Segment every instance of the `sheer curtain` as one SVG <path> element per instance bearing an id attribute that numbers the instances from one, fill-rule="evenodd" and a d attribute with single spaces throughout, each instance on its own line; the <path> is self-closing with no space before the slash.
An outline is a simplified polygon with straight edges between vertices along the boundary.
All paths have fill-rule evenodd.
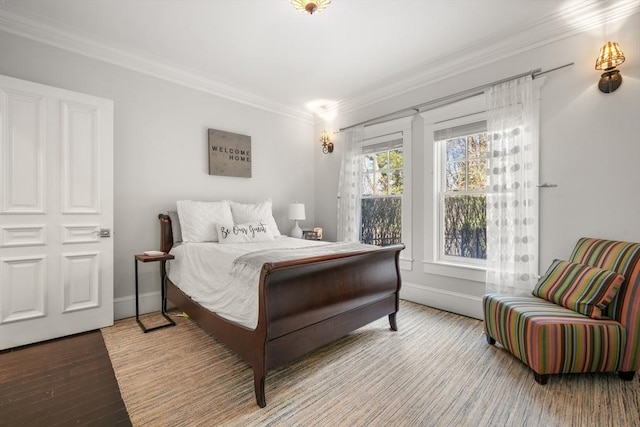
<path id="1" fill-rule="evenodd" d="M 361 190 L 361 149 L 364 136 L 364 126 L 359 126 L 348 129 L 344 132 L 344 138 L 341 144 L 343 152 L 340 174 L 338 193 L 337 231 L 338 241 L 347 241 L 358 242 L 360 237 L 360 231 L 361 205 L 360 200 Z"/>
<path id="2" fill-rule="evenodd" d="M 538 279 L 538 142 L 539 122 L 538 86 L 529 76 L 493 86 L 485 91 L 487 106 L 487 135 L 489 142 L 487 212 L 487 272 L 486 287 L 487 293 L 501 293 L 514 294 L 532 291 Z"/>

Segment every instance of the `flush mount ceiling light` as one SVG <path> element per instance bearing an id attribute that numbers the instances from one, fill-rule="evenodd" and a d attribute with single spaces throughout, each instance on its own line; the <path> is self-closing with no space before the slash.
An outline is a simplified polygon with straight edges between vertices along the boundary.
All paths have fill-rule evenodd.
<path id="1" fill-rule="evenodd" d="M 316 99 L 318 100 L 311 101 L 305 104 L 306 108 L 320 118 L 325 122 L 329 123 L 333 122 L 337 115 L 338 111 L 338 102 L 333 100 L 325 99 Z"/>
<path id="2" fill-rule="evenodd" d="M 290 3 L 298 10 L 312 14 L 316 12 L 319 12 L 327 8 L 331 2 L 331 0 L 290 0 Z"/>

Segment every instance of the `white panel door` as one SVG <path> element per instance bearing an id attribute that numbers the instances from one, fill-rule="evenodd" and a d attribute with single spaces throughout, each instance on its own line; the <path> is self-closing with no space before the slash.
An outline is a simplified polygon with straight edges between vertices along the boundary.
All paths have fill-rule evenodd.
<path id="1" fill-rule="evenodd" d="M 0 350 L 113 325 L 113 134 L 113 101 L 4 76 L 0 77 Z"/>

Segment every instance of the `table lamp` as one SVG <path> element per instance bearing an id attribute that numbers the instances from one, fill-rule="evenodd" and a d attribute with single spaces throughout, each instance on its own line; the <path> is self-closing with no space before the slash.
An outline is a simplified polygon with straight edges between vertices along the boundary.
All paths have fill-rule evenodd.
<path id="1" fill-rule="evenodd" d="M 295 220 L 295 224 L 293 228 L 292 228 L 290 232 L 290 236 L 296 238 L 302 238 L 302 230 L 299 226 L 298 221 L 301 220 L 305 220 L 306 216 L 305 215 L 305 207 L 303 203 L 296 203 L 298 202 L 290 204 L 289 209 L 289 213 L 288 217 L 292 220 Z"/>

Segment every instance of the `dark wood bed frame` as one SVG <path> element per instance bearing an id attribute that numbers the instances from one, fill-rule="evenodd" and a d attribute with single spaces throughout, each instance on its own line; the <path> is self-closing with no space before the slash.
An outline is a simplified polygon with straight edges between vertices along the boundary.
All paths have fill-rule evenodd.
<path id="1" fill-rule="evenodd" d="M 293 360 L 311 351 L 342 337 L 350 332 L 384 316 L 388 316 L 391 329 L 397 332 L 396 315 L 399 309 L 399 292 L 401 285 L 399 265 L 399 255 L 404 246 L 400 244 L 386 247 L 376 251 L 339 254 L 264 264 L 260 274 L 258 323 L 254 330 L 225 319 L 206 309 L 186 295 L 170 280 L 166 280 L 166 297 L 181 310 L 185 312 L 204 329 L 226 345 L 252 366 L 254 373 L 254 386 L 257 404 L 261 407 L 266 407 L 265 378 L 268 370 Z M 171 222 L 168 215 L 160 214 L 161 234 L 161 250 L 168 253 L 173 245 Z M 161 263 L 163 278 L 165 265 Z"/>

